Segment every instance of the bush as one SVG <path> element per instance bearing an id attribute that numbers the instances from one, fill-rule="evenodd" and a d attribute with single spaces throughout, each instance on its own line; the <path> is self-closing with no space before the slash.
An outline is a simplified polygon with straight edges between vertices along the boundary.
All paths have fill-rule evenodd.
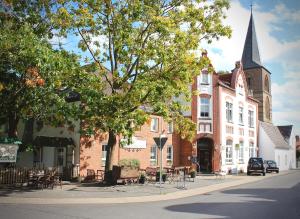
<path id="1" fill-rule="evenodd" d="M 140 166 L 140 161 L 136 159 L 123 159 L 119 161 L 119 166 L 124 167 L 139 168 Z"/>
<path id="2" fill-rule="evenodd" d="M 194 170 L 193 169 L 190 173 L 190 177 L 193 178 L 197 177 L 196 176 L 196 171 Z"/>

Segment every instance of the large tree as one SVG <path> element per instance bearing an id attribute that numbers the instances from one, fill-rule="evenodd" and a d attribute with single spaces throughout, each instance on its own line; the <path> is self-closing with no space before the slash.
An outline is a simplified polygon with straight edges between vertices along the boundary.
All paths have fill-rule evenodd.
<path id="1" fill-rule="evenodd" d="M 84 51 L 90 52 L 90 67 L 102 81 L 103 92 L 86 92 L 87 96 L 81 92 L 82 110 L 81 119 L 84 119 L 84 128 L 91 128 L 95 131 L 108 132 L 108 147 L 105 170 L 107 174 L 112 168 L 112 158 L 118 135 L 131 136 L 134 132 L 136 127 L 143 125 L 151 113 L 163 116 L 168 119 L 173 118 L 178 132 L 184 137 L 192 139 L 190 133 L 195 133 L 195 125 L 188 119 L 184 118 L 181 112 L 182 106 L 176 97 L 190 97 L 190 88 L 193 78 L 200 73 L 201 68 L 206 64 L 206 60 L 200 58 L 197 54 L 200 50 L 201 39 L 209 42 L 222 36 L 229 36 L 231 32 L 229 27 L 223 25 L 224 12 L 229 6 L 228 0 L 133 0 L 129 1 L 123 0 L 118 1 L 110 0 L 91 0 L 81 1 L 61 0 L 53 7 L 51 20 L 55 22 L 55 28 L 59 29 L 63 36 L 74 35 L 80 38 L 78 46 Z"/>

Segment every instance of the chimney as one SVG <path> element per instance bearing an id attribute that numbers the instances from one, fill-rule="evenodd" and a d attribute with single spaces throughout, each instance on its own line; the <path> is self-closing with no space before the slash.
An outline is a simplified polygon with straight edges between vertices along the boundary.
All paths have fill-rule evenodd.
<path id="1" fill-rule="evenodd" d="M 235 68 L 240 68 L 241 64 L 240 61 L 236 61 L 235 66 Z"/>

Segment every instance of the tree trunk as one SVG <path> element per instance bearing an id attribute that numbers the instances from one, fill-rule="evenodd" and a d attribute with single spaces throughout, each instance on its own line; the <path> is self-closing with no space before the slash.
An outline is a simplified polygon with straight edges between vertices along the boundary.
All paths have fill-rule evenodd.
<path id="1" fill-rule="evenodd" d="M 8 137 L 11 138 L 17 138 L 17 126 L 19 121 L 19 117 L 15 114 L 17 113 L 12 112 L 10 114 L 9 112 L 8 119 Z"/>
<path id="2" fill-rule="evenodd" d="M 104 178 L 107 183 L 112 183 L 112 169 L 113 165 L 112 164 L 112 160 L 114 156 L 114 149 L 116 145 L 117 140 L 117 136 L 115 132 L 111 130 L 109 132 L 108 144 L 107 147 L 107 151 L 105 167 L 105 176 Z"/>
<path id="3" fill-rule="evenodd" d="M 35 119 L 31 118 L 25 121 L 25 123 L 24 130 L 22 138 L 22 150 L 26 149 L 27 146 L 31 144 L 33 144 L 33 132 L 34 124 L 34 120 Z"/>

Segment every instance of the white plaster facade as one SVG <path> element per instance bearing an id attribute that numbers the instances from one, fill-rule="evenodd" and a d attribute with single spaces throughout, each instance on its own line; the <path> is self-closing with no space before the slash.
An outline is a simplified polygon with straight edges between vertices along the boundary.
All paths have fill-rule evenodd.
<path id="1" fill-rule="evenodd" d="M 296 157 L 295 146 L 296 148 L 295 135 L 293 130 L 292 128 L 291 134 L 289 139 L 284 139 L 280 134 L 280 132 L 278 132 L 276 138 L 281 138 L 282 140 L 281 142 L 275 141 L 266 130 L 267 129 L 262 126 L 262 123 L 260 123 L 259 128 L 259 156 L 263 158 L 265 160 L 274 160 L 277 164 L 279 168 L 279 171 L 283 170 L 287 170 L 291 169 L 296 168 Z M 275 125 L 274 128 L 278 128 Z"/>
<path id="2" fill-rule="evenodd" d="M 220 86 L 219 92 L 220 92 L 219 98 L 220 104 L 220 124 L 221 154 L 221 169 L 227 171 L 232 170 L 232 172 L 241 171 L 246 172 L 248 160 L 250 156 L 256 157 L 257 153 L 257 103 L 250 100 L 247 96 L 247 87 L 244 83 L 243 76 L 244 73 L 241 70 L 239 75 L 238 73 L 234 90 L 230 87 Z M 232 105 L 232 120 L 228 119 L 228 113 L 226 109 L 226 102 Z M 251 128 L 249 125 L 249 111 L 252 111 L 252 119 Z M 240 120 L 240 112 L 242 112 L 242 123 Z M 231 159 L 229 158 L 231 153 Z M 230 148 L 230 143 L 232 143 Z"/>

